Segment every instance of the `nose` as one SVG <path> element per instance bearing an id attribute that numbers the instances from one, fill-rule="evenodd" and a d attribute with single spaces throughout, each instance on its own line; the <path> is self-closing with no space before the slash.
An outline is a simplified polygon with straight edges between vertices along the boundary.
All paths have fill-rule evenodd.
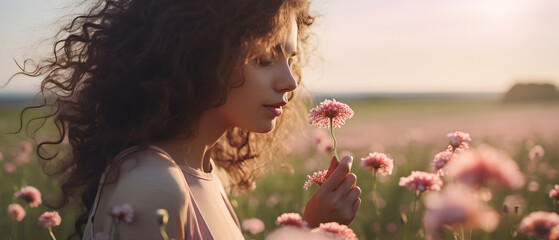
<path id="1" fill-rule="evenodd" d="M 287 92 L 291 92 L 295 90 L 298 86 L 297 81 L 293 75 L 290 67 L 287 61 L 282 65 L 281 72 L 278 77 L 275 86 L 276 90 L 283 93 Z"/>

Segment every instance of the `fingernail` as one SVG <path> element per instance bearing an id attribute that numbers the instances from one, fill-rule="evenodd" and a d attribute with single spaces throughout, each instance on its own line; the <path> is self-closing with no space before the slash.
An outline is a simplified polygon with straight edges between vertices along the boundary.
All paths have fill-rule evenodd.
<path id="1" fill-rule="evenodd" d="M 353 156 L 349 156 L 349 163 L 348 164 L 350 169 L 351 169 L 353 161 Z"/>

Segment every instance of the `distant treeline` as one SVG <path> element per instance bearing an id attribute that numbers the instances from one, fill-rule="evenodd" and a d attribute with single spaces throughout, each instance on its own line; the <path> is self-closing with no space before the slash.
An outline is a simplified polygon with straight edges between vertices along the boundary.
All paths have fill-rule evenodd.
<path id="1" fill-rule="evenodd" d="M 505 102 L 522 102 L 545 101 L 559 101 L 559 92 L 556 87 L 556 86 L 550 83 L 518 83 L 509 89 L 504 95 L 502 100 Z"/>

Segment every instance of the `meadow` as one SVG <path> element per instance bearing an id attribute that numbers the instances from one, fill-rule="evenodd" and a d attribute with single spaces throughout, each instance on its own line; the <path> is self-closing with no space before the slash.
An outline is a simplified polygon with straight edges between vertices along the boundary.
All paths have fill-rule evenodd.
<path id="1" fill-rule="evenodd" d="M 432 171 L 431 163 L 435 155 L 449 145 L 448 132 L 461 131 L 470 133 L 472 140 L 470 144 L 472 149 L 487 146 L 503 151 L 518 164 L 525 180 L 522 187 L 512 190 L 497 188 L 488 189 L 489 196 L 486 203 L 499 214 L 499 224 L 490 233 L 475 229 L 450 227 L 445 229 L 433 239 L 486 239 L 534 239 L 515 231 L 519 223 L 528 213 L 535 211 L 557 211 L 553 200 L 547 196 L 555 184 L 559 184 L 557 173 L 559 169 L 559 103 L 527 103 L 505 104 L 496 99 L 456 99 L 448 98 L 398 99 L 339 99 L 351 105 L 356 115 L 342 127 L 335 130 L 340 155 L 350 154 L 354 156 L 352 171 L 357 177 L 357 185 L 363 190 L 361 207 L 350 226 L 359 239 L 426 239 L 426 232 L 422 224 L 426 193 L 417 201 L 415 218 L 411 221 L 410 216 L 415 196 L 414 192 L 398 185 L 400 178 L 407 176 L 413 171 Z M 327 168 L 333 152 L 313 144 L 313 138 L 318 134 L 326 134 L 327 130 L 309 126 L 299 135 L 294 136 L 293 151 L 288 160 L 290 167 L 278 168 L 258 180 L 254 191 L 230 198 L 240 220 L 258 218 L 264 223 L 265 229 L 257 233 L 244 232 L 247 239 L 262 239 L 277 227 L 275 223 L 276 217 L 287 212 L 302 213 L 305 205 L 318 186 L 311 186 L 308 191 L 302 188 L 309 174 Z M 23 134 L 6 134 L 17 129 L 20 106 L 5 106 L 0 108 L 0 151 L 3 156 L 0 178 L 0 208 L 4 209 L 0 219 L 0 237 L 7 239 L 50 239 L 48 231 L 37 224 L 37 217 L 49 209 L 43 204 L 35 208 L 29 208 L 22 202 L 14 199 L 13 194 L 23 186 L 34 186 L 42 192 L 44 204 L 57 197 L 57 183 L 44 175 L 34 153 L 29 153 L 29 161 L 22 160 L 21 142 L 32 141 Z M 359 166 L 359 160 L 371 152 L 383 152 L 395 161 L 392 175 L 378 177 L 375 197 L 372 193 L 373 177 L 370 171 Z M 70 209 L 61 209 L 62 224 L 52 229 L 58 239 L 65 239 L 73 232 L 74 212 Z M 7 206 L 12 203 L 20 203 L 28 213 L 20 223 L 6 215 Z M 544 149 L 543 157 L 535 161 L 530 159 L 529 152 L 538 145 Z M 373 197 L 377 198 L 378 216 L 373 206 Z M 15 166 L 11 172 L 10 165 Z"/>

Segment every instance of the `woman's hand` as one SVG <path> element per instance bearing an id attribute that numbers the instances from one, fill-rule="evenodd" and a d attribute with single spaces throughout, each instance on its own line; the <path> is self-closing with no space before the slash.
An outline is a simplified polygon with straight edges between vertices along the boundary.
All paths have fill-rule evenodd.
<path id="1" fill-rule="evenodd" d="M 341 224 L 348 225 L 353 219 L 362 202 L 359 197 L 362 193 L 360 188 L 355 186 L 356 180 L 356 176 L 352 173 L 350 173 L 353 157 L 347 154 L 340 162 L 340 165 L 336 167 L 335 158 L 332 159 L 331 166 L 327 175 L 328 179 L 322 184 L 309 201 L 306 206 L 303 218 L 311 228 L 317 227 L 320 223 L 331 222 L 337 222 Z"/>

